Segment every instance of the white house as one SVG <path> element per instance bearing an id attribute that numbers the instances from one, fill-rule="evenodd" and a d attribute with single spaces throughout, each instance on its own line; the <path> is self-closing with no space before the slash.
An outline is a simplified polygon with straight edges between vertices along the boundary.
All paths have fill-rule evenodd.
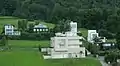
<path id="1" fill-rule="evenodd" d="M 103 42 L 106 42 L 106 38 L 104 37 L 99 37 L 99 35 L 96 30 L 88 30 L 88 39 L 87 37 L 88 42 L 93 43 L 94 43 L 94 38 L 97 37 Z"/>
<path id="2" fill-rule="evenodd" d="M 87 37 L 88 41 L 88 42 L 93 43 L 95 41 L 93 39 L 96 37 L 98 37 L 98 34 L 96 30 L 88 30 L 88 39 Z"/>
<path id="3" fill-rule="evenodd" d="M 21 35 L 21 32 L 16 29 L 18 28 L 16 28 L 12 25 L 9 24 L 4 26 L 5 35 Z"/>
<path id="4" fill-rule="evenodd" d="M 48 55 L 43 55 L 44 59 L 49 59 L 64 58 L 84 58 L 85 56 L 85 47 L 82 46 L 82 37 L 78 36 L 77 33 L 77 23 L 70 22 L 72 23 L 70 23 L 71 25 L 71 31 L 70 32 L 66 32 L 65 34 L 60 33 L 56 33 L 56 36 L 55 37 L 51 37 L 50 47 L 52 48 L 47 48 L 46 51 Z M 45 50 L 45 48 L 43 48 L 42 51 L 43 53 Z"/>
<path id="5" fill-rule="evenodd" d="M 39 25 L 35 25 L 33 31 L 36 32 L 45 32 L 49 31 L 48 27 L 47 26 L 42 24 L 37 24 Z"/>

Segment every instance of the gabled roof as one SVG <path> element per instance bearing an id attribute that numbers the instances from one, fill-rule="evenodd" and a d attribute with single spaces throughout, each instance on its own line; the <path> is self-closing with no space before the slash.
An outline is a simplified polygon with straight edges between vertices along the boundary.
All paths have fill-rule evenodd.
<path id="1" fill-rule="evenodd" d="M 47 28 L 47 26 L 42 24 L 38 24 L 40 25 L 35 25 L 34 28 Z"/>
<path id="2" fill-rule="evenodd" d="M 14 25 L 8 24 L 3 25 L 6 26 L 12 26 Z"/>

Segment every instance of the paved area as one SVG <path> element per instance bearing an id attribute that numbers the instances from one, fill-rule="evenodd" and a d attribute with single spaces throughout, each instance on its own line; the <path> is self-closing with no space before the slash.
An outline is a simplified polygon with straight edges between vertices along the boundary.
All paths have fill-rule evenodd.
<path id="1" fill-rule="evenodd" d="M 104 61 L 104 56 L 99 56 L 99 58 L 97 59 L 99 59 L 101 64 L 103 65 L 101 66 L 110 66 L 105 62 Z"/>

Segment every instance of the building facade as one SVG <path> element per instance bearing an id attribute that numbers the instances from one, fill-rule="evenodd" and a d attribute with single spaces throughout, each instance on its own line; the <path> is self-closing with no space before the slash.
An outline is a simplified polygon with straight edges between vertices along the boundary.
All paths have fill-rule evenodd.
<path id="1" fill-rule="evenodd" d="M 10 25 L 5 25 L 4 27 L 4 31 L 5 35 L 21 35 L 21 32 L 17 30 L 14 26 L 9 24 Z"/>
<path id="2" fill-rule="evenodd" d="M 100 39 L 101 42 L 106 42 L 107 38 L 106 40 L 106 37 L 100 37 L 96 30 L 88 30 L 88 39 L 87 37 L 88 42 L 93 43 L 94 43 L 94 40 L 96 37 Z"/>
<path id="3" fill-rule="evenodd" d="M 35 25 L 33 31 L 36 32 L 48 32 L 49 30 L 49 28 L 47 26 L 42 24 L 37 24 L 39 25 Z"/>
<path id="4" fill-rule="evenodd" d="M 85 47 L 82 47 L 82 41 L 81 40 L 82 38 L 78 36 L 67 36 L 65 37 L 52 37 L 51 40 L 51 47 L 54 47 L 50 50 L 49 54 L 50 53 L 52 58 L 78 58 L 85 57 Z"/>
<path id="5" fill-rule="evenodd" d="M 77 35 L 77 23 L 70 22 L 72 23 L 70 23 L 71 25 L 71 31 L 69 32 L 64 33 L 66 34 L 60 33 L 56 33 L 56 36 L 55 37 L 51 37 L 50 46 L 51 47 L 46 49 L 44 48 L 40 51 L 44 52 L 44 51 L 49 55 L 43 55 L 44 59 L 49 59 L 64 58 L 84 58 L 85 56 L 85 47 L 82 46 L 82 40 L 83 38 Z"/>

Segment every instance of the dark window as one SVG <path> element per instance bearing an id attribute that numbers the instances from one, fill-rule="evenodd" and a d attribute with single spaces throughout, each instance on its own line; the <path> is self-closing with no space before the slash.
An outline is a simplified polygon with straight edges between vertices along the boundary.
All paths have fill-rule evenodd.
<path id="1" fill-rule="evenodd" d="M 79 47 L 83 47 L 83 45 L 79 45 Z"/>
<path id="2" fill-rule="evenodd" d="M 6 31 L 12 31 L 12 29 L 6 29 Z"/>
<path id="3" fill-rule="evenodd" d="M 77 54 L 76 57 L 77 59 Z"/>

